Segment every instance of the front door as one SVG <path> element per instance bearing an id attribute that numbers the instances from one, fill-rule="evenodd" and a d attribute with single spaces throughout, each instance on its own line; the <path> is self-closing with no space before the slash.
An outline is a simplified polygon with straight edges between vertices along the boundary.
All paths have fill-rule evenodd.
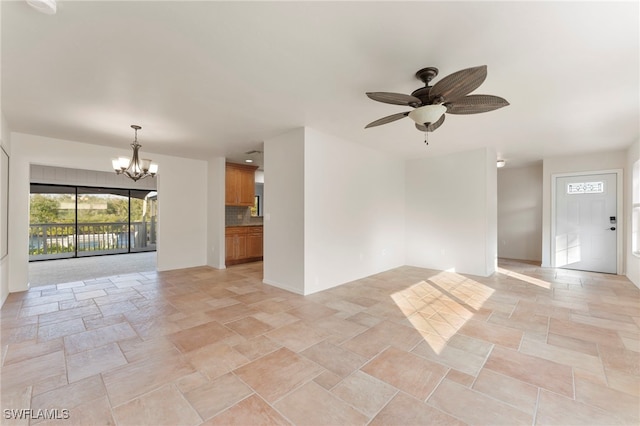
<path id="1" fill-rule="evenodd" d="M 556 177 L 556 189 L 555 266 L 563 268 L 608 273 L 617 273 L 617 243 L 618 227 L 617 198 L 617 176 L 614 172 L 606 174 Z"/>

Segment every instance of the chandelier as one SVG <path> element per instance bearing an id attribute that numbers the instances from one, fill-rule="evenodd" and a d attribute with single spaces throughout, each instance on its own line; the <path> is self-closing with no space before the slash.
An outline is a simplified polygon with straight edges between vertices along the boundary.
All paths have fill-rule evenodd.
<path id="1" fill-rule="evenodd" d="M 137 142 L 137 131 L 141 129 L 141 126 L 137 125 L 130 125 L 135 131 L 135 138 L 131 146 L 133 150 L 132 158 L 122 157 L 112 160 L 112 165 L 117 175 L 123 174 L 135 181 L 145 178 L 149 176 L 153 177 L 156 175 L 159 165 L 151 163 L 151 159 L 139 159 L 139 150 L 142 146 Z"/>

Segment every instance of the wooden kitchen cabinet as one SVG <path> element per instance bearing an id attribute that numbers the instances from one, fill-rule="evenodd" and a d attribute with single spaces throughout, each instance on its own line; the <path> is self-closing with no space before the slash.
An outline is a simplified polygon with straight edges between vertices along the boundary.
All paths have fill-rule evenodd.
<path id="1" fill-rule="evenodd" d="M 262 260 L 263 256 L 263 226 L 238 226 L 236 227 L 226 227 L 225 236 L 225 251 L 226 249 L 225 261 L 226 265 L 231 265 Z"/>
<path id="2" fill-rule="evenodd" d="M 255 171 L 258 167 L 231 163 L 227 163 L 225 177 L 225 204 L 232 206 L 253 206 L 255 194 Z"/>
<path id="3" fill-rule="evenodd" d="M 226 261 L 237 261 L 246 258 L 246 230 L 242 227 L 227 227 L 225 234 Z"/>
<path id="4" fill-rule="evenodd" d="M 247 256 L 250 258 L 263 258 L 263 228 L 260 226 L 253 226 L 251 227 L 247 227 L 247 238 L 246 238 Z"/>

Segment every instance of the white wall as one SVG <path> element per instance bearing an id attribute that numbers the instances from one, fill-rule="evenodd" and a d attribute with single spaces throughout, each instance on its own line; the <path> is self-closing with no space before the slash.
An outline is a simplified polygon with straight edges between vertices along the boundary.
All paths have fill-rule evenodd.
<path id="1" fill-rule="evenodd" d="M 542 205 L 543 193 L 542 189 L 543 173 L 542 163 L 534 165 L 514 168 L 506 167 L 498 170 L 498 257 L 540 262 L 542 254 Z"/>
<path id="2" fill-rule="evenodd" d="M 0 260 L 0 307 L 3 305 L 9 293 L 9 269 L 11 254 L 11 249 L 9 246 L 7 256 Z M 11 147 L 10 130 L 7 123 L 1 108 L 1 102 L 0 105 L 0 145 L 11 158 Z M 0 2 L 0 24 L 2 20 L 2 2 Z M 1 94 L 2 92 L 1 81 L 0 77 L 0 99 L 2 98 Z M 2 235 L 2 231 L 0 231 L 0 238 L 5 238 L 5 235 Z M 9 228 L 11 228 L 12 223 L 9 221 Z M 0 38 L 0 46 L 1 44 L 1 36 Z"/>
<path id="3" fill-rule="evenodd" d="M 221 157 L 215 157 L 208 160 L 207 197 L 207 265 L 219 269 L 224 269 L 225 267 L 225 158 Z"/>
<path id="4" fill-rule="evenodd" d="M 165 156 L 147 153 L 159 165 L 158 182 L 158 232 L 157 269 L 162 271 L 207 265 L 207 161 Z"/>
<path id="5" fill-rule="evenodd" d="M 9 272 L 9 267 L 12 250 L 11 247 L 8 247 L 8 254 L 4 258 L 0 260 L 0 307 L 3 305 L 10 291 L 9 286 L 10 279 Z M 0 109 L 0 144 L 5 151 L 10 156 L 10 170 L 12 166 L 11 161 L 12 161 L 11 154 L 10 132 L 4 116 Z M 6 237 L 0 229 L 0 238 L 4 238 Z M 9 229 L 11 229 L 12 222 L 9 222 Z M 8 207 L 13 207 L 10 203 Z"/>
<path id="6" fill-rule="evenodd" d="M 10 253 L 3 259 L 0 260 L 0 307 L 3 305 L 9 293 L 9 277 L 8 272 Z M 1 108 L 1 102 L 0 104 L 0 144 L 8 155 L 11 156 L 10 147 L 10 132 Z M 1 29 L 2 6 L 2 2 L 0 2 L 0 27 Z M 2 79 L 0 77 L 0 100 L 2 91 L 1 82 Z M 0 232 L 0 238 L 4 238 L 4 236 Z M 1 35 L 0 37 L 0 46 L 1 44 Z"/>
<path id="7" fill-rule="evenodd" d="M 542 233 L 542 267 L 551 267 L 551 189 L 552 181 L 551 176 L 554 174 L 576 172 L 583 172 L 626 168 L 627 155 L 626 151 L 612 151 L 578 156 L 558 157 L 548 158 L 543 160 L 543 188 Z M 625 169 L 624 175 L 629 174 Z M 626 233 L 626 223 L 624 227 Z"/>
<path id="8" fill-rule="evenodd" d="M 315 293 L 341 284 L 403 265 L 404 261 L 404 162 L 378 151 L 321 133 L 313 129 L 305 128 L 304 174 L 304 214 L 305 294 Z M 272 185 L 269 177 L 266 186 Z M 267 203 L 271 201 L 267 195 Z"/>
<path id="9" fill-rule="evenodd" d="M 637 141 L 630 146 L 627 152 L 627 160 L 625 172 L 625 183 L 626 187 L 625 196 L 625 215 L 627 226 L 625 227 L 626 267 L 626 275 L 636 286 L 640 288 L 640 258 L 633 255 L 632 250 L 630 237 L 631 233 L 632 205 L 633 199 L 632 172 L 634 163 L 640 160 L 640 141 Z M 640 194 L 636 194 L 637 198 Z"/>
<path id="10" fill-rule="evenodd" d="M 485 264 L 484 275 L 488 276 L 494 273 L 497 269 L 498 254 L 497 227 L 497 205 L 498 201 L 497 190 L 497 155 L 495 149 L 485 149 L 485 213 Z"/>
<path id="11" fill-rule="evenodd" d="M 492 149 L 480 149 L 445 156 L 406 161 L 406 264 L 414 266 L 444 270 L 453 269 L 457 272 L 485 276 L 491 275 L 495 270 L 497 251 L 496 231 L 497 227 L 497 188 L 496 155 Z"/>
<path id="12" fill-rule="evenodd" d="M 30 166 L 30 183 L 38 183 L 79 186 L 88 186 L 110 188 L 121 188 L 157 190 L 156 179 L 150 178 L 143 179 L 135 182 L 122 174 L 118 175 L 111 171 L 107 172 L 91 170 L 85 170 L 73 168 L 55 167 L 32 164 Z"/>
<path id="13" fill-rule="evenodd" d="M 287 133 L 264 141 L 264 246 L 263 281 L 268 284 L 300 294 L 304 294 L 304 222 L 305 218 L 304 205 L 305 196 L 304 189 L 304 128 L 299 128 Z"/>
<path id="14" fill-rule="evenodd" d="M 187 159 L 148 153 L 159 166 L 158 183 L 159 202 L 158 213 L 158 242 L 157 265 L 159 271 L 205 265 L 207 248 L 207 191 L 206 187 L 207 162 Z M 28 272 L 28 220 L 29 198 L 29 175 L 30 163 L 71 168 L 81 165 L 87 170 L 111 171 L 110 158 L 120 155 L 130 155 L 130 151 L 18 133 L 11 133 L 12 153 L 10 173 L 10 202 L 12 206 L 9 218 L 13 231 L 10 235 L 9 249 L 13 252 L 10 261 L 10 292 L 27 290 Z"/>

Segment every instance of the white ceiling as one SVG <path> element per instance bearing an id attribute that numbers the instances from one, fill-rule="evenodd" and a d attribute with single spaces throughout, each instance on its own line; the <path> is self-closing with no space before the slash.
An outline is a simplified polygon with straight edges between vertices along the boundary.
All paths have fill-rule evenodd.
<path id="1" fill-rule="evenodd" d="M 432 156 L 492 145 L 510 166 L 532 163 L 546 157 L 626 148 L 639 137 L 639 2 L 320 2 L 58 2 L 58 14 L 50 16 L 35 11 L 23 1 L 2 2 L 2 110 L 12 131 L 122 148 L 128 146 L 133 136 L 130 123 L 143 126 L 138 136 L 144 151 L 195 158 L 218 155 L 241 160 L 243 152 L 262 148 L 262 141 L 302 125 L 404 158 Z M 440 75 L 432 82 L 460 69 L 487 64 L 489 77 L 475 93 L 498 95 L 512 103 L 509 107 L 478 115 L 448 115 L 444 125 L 429 135 L 429 147 L 409 119 L 365 130 L 366 123 L 408 108 L 374 102 L 364 95 L 368 90 L 409 93 L 422 85 L 413 74 L 425 66 L 439 67 Z"/>

